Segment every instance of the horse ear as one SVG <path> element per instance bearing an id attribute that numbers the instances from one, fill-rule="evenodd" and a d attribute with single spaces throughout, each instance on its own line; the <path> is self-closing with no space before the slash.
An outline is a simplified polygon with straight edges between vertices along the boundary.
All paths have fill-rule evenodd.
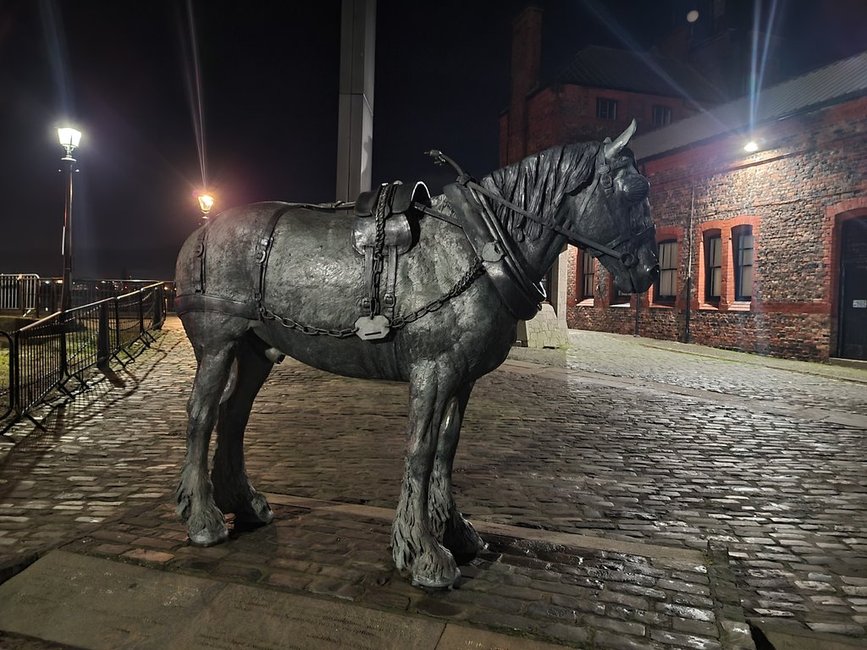
<path id="1" fill-rule="evenodd" d="M 603 143 L 604 149 L 604 153 L 606 160 L 611 161 L 618 156 L 623 148 L 624 148 L 635 132 L 637 128 L 636 120 L 633 118 L 629 126 L 612 142 L 606 139 L 606 143 Z"/>

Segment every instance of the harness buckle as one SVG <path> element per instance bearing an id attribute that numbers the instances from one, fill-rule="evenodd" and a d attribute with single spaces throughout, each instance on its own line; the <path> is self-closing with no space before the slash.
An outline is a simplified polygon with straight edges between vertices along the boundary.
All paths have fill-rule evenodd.
<path id="1" fill-rule="evenodd" d="M 504 257 L 504 253 L 498 242 L 492 241 L 485 244 L 481 252 L 481 257 L 483 261 L 492 263 L 500 261 Z"/>
<path id="2" fill-rule="evenodd" d="M 610 171 L 610 167 L 606 164 L 601 164 L 598 169 L 600 184 L 607 195 L 611 194 L 613 190 L 613 180 Z"/>

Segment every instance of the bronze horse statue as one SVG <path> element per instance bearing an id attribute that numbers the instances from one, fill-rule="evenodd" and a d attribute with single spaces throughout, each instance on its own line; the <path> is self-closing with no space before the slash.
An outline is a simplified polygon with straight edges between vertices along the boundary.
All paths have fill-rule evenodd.
<path id="1" fill-rule="evenodd" d="M 645 292 L 658 272 L 655 237 L 648 199 L 649 187 L 626 146 L 635 129 L 634 121 L 617 139 L 551 148 L 475 181 L 463 174 L 440 195 L 429 199 L 423 184 L 385 187 L 377 196 L 349 204 L 310 205 L 264 202 L 226 210 L 197 231 L 183 245 L 176 268 L 177 308 L 198 363 L 188 409 L 187 452 L 177 493 L 178 509 L 194 545 L 213 545 L 228 538 L 225 513 L 234 513 L 237 524 L 267 525 L 274 517 L 265 497 L 252 486 L 245 471 L 243 437 L 254 399 L 275 363 L 287 355 L 321 370 L 356 377 L 409 382 L 409 414 L 402 490 L 391 531 L 394 565 L 417 585 L 436 588 L 450 587 L 460 575 L 455 558 L 471 558 L 486 545 L 457 508 L 452 493 L 452 468 L 462 420 L 475 381 L 501 365 L 515 340 L 517 321 L 533 317 L 545 295 L 540 283 L 568 241 L 589 251 L 613 274 L 617 286 L 624 292 Z M 218 438 L 209 477 L 208 444 L 215 424 Z M 439 152 L 431 152 L 441 162 L 452 162 Z"/>

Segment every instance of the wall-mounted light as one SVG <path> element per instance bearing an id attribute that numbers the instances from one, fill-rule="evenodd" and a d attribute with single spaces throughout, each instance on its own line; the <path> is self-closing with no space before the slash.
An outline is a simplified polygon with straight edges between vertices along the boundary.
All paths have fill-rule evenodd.
<path id="1" fill-rule="evenodd" d="M 744 151 L 748 153 L 754 153 L 758 151 L 759 147 L 758 143 L 754 140 L 749 140 L 743 147 Z"/>

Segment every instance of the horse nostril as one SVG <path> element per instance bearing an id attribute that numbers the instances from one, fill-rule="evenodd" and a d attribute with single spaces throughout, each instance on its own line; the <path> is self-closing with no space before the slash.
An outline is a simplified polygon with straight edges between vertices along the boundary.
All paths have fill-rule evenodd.
<path id="1" fill-rule="evenodd" d="M 648 270 L 651 276 L 655 278 L 659 275 L 660 268 L 659 264 L 656 264 Z"/>

